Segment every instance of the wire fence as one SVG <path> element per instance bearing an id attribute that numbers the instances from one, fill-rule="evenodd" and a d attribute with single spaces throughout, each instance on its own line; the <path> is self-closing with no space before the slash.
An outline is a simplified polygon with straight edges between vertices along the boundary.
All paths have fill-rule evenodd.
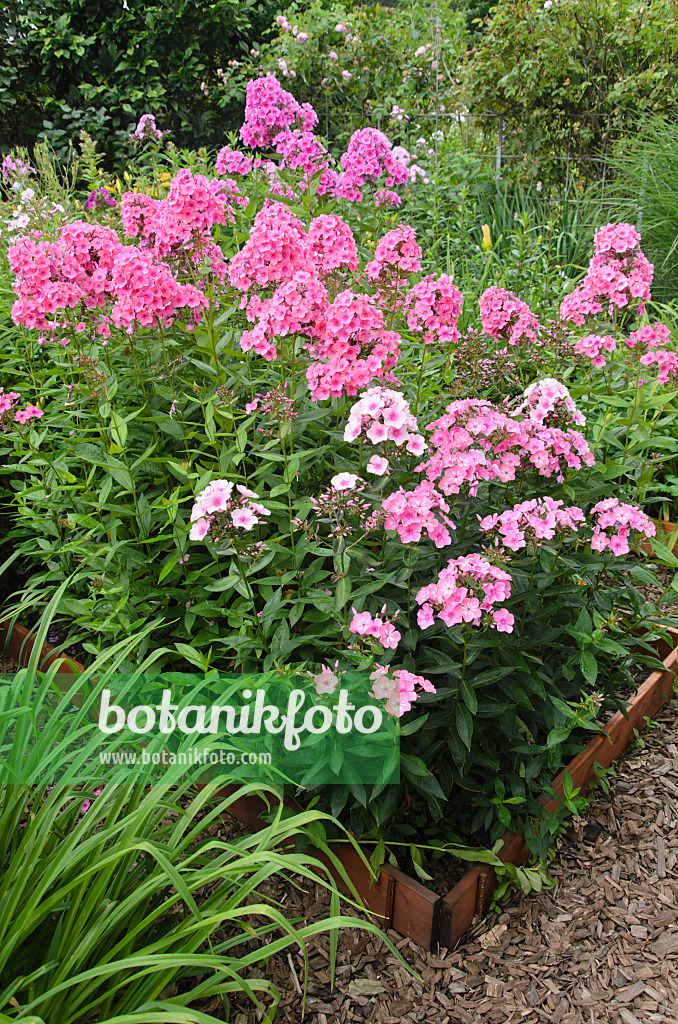
<path id="1" fill-rule="evenodd" d="M 564 184 L 562 180 L 562 201 L 571 202 L 579 201 L 568 197 L 573 179 L 581 177 L 582 160 L 571 152 L 569 139 L 564 152 L 515 152 L 517 137 L 527 129 L 513 129 L 508 135 L 504 118 L 500 113 L 488 112 L 431 110 L 409 115 L 404 112 L 385 118 L 367 111 L 358 116 L 351 114 L 347 122 L 351 135 L 357 129 L 371 124 L 390 135 L 396 127 L 405 138 L 404 146 L 409 149 L 413 145 L 414 134 L 426 123 L 429 130 L 434 125 L 431 140 L 436 162 L 439 156 L 442 128 L 447 125 L 448 135 L 452 125 L 456 125 L 459 150 L 464 156 L 481 161 L 494 162 L 495 177 L 501 179 L 503 168 L 516 167 L 515 160 L 529 166 L 541 166 L 548 168 L 549 164 L 565 164 Z M 596 167 L 600 191 L 597 202 L 605 202 L 605 188 L 611 176 L 607 153 L 599 156 L 587 154 L 585 159 L 586 171 L 592 166 Z M 494 124 L 488 132 L 488 122 Z M 584 177 L 590 179 L 588 172 Z"/>

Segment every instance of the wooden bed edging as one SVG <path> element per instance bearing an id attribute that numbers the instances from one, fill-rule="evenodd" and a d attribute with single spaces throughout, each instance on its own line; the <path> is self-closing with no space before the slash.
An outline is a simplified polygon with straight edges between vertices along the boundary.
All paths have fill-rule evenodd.
<path id="1" fill-rule="evenodd" d="M 449 949 L 455 946 L 477 915 L 483 915 L 489 907 L 496 882 L 496 874 L 491 866 L 483 864 L 474 865 L 443 898 L 397 868 L 384 863 L 375 882 L 368 867 L 350 845 L 337 850 L 342 864 L 368 909 L 385 928 L 392 928 L 430 951 L 439 945 Z M 663 658 L 664 668 L 651 673 L 634 696 L 625 715 L 618 711 L 607 724 L 606 733 L 596 734 L 588 744 L 553 781 L 555 800 L 543 794 L 538 800 L 549 811 L 555 810 L 563 793 L 564 770 L 568 772 L 575 788 L 585 792 L 595 776 L 595 764 L 606 767 L 618 758 L 644 719 L 652 717 L 672 695 L 678 670 L 678 629 L 668 629 L 673 647 L 662 641 L 657 644 L 658 655 Z M 6 644 L 6 652 L 19 664 L 25 666 L 30 656 L 33 638 L 29 630 L 17 623 L 9 632 L 9 621 L 0 622 L 0 644 Z M 229 812 L 253 831 L 264 826 L 260 816 L 266 805 L 259 797 L 250 796 L 236 799 Z M 499 856 L 505 863 L 522 864 L 529 855 L 522 835 L 506 831 Z M 77 674 L 85 669 L 77 661 L 61 657 L 50 644 L 43 644 L 40 667 L 44 670 L 56 661 L 63 661 L 63 672 Z"/>

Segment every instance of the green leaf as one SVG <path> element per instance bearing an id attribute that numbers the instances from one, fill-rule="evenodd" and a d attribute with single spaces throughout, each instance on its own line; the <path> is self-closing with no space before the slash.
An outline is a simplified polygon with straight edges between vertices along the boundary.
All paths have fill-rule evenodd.
<path id="1" fill-rule="evenodd" d="M 580 666 L 583 674 L 587 682 L 591 685 L 595 684 L 597 678 L 598 670 L 597 662 L 592 652 L 587 649 L 580 652 Z"/>
<path id="2" fill-rule="evenodd" d="M 351 583 L 348 574 L 339 578 L 337 582 L 335 594 L 335 608 L 337 612 L 341 611 L 349 599 L 351 592 Z"/>

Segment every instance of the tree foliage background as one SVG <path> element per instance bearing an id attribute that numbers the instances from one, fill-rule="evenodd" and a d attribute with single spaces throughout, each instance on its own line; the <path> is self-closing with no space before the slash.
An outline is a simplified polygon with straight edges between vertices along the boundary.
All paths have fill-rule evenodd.
<path id="1" fill-rule="evenodd" d="M 5 150 L 18 145 L 30 146 L 43 137 L 58 149 L 84 129 L 106 145 L 109 159 L 126 151 L 129 131 L 143 112 L 155 113 L 159 126 L 172 132 L 172 139 L 178 146 L 223 144 L 225 130 L 241 122 L 242 104 L 233 98 L 226 106 L 201 91 L 201 82 L 214 77 L 217 68 L 227 66 L 229 60 L 242 60 L 272 22 L 279 5 L 273 0 L 46 0 L 7 0 L 0 10 L 0 149 Z"/>

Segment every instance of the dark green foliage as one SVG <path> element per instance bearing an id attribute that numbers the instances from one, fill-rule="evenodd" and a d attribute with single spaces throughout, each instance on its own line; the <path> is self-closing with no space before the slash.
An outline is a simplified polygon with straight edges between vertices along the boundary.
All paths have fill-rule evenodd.
<path id="1" fill-rule="evenodd" d="M 242 97 L 214 89 L 206 96 L 199 86 L 230 60 L 241 60 L 272 20 L 277 6 L 270 0 L 156 0 L 149 4 L 132 0 L 66 0 L 48 0 L 40 5 L 10 0 L 0 16 L 0 146 L 4 149 L 17 145 L 31 146 L 41 135 L 62 152 L 83 128 L 98 139 L 106 138 L 108 162 L 122 166 L 128 151 L 128 135 L 143 112 L 155 113 L 160 127 L 171 132 L 175 145 L 222 145 L 226 131 L 241 121 Z"/>

